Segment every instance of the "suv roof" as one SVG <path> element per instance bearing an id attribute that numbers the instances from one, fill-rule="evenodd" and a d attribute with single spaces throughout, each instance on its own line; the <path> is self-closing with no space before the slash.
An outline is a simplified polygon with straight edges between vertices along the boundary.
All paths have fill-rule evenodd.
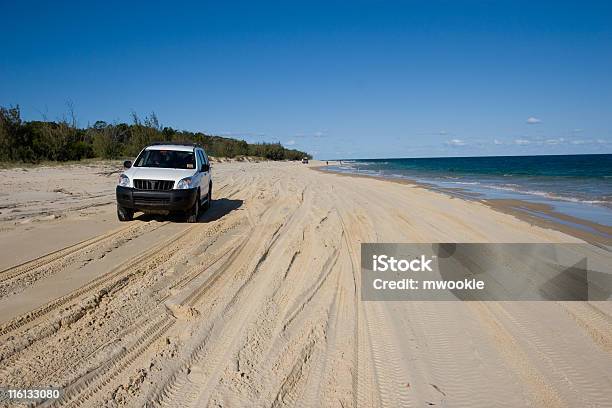
<path id="1" fill-rule="evenodd" d="M 155 144 L 145 148 L 145 150 L 162 150 L 185 151 L 193 151 L 194 149 L 200 147 L 196 145 L 176 144 Z"/>

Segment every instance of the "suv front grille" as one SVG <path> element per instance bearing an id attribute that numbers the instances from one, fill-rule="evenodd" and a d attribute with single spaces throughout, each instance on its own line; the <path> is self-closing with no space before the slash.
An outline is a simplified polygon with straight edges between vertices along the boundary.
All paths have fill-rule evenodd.
<path id="1" fill-rule="evenodd" d="M 172 189 L 174 185 L 174 181 L 170 180 L 148 180 L 134 179 L 134 186 L 136 189 L 143 190 L 166 191 Z"/>
<path id="2" fill-rule="evenodd" d="M 169 204 L 171 200 L 167 197 L 159 197 L 139 196 L 135 196 L 134 199 L 134 204 L 137 206 L 141 206 L 162 205 Z"/>

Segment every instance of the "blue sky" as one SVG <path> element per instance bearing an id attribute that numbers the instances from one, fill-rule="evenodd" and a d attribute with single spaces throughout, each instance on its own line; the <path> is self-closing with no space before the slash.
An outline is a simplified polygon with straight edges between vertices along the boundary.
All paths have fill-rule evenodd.
<path id="1" fill-rule="evenodd" d="M 128 121 L 132 110 L 142 115 L 154 111 L 164 125 L 180 129 L 198 130 L 256 141 L 275 141 L 309 151 L 319 158 L 417 157 L 515 154 L 612 153 L 612 2 L 433 1 L 411 2 L 178 2 L 0 2 L 2 58 L 0 62 L 0 106 L 20 104 L 24 119 L 60 118 L 71 100 L 82 127 L 97 120 Z"/>

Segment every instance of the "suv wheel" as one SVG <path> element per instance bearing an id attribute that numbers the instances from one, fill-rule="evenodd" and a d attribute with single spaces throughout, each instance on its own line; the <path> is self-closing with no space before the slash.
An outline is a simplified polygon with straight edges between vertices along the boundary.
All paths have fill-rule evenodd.
<path id="1" fill-rule="evenodd" d="M 199 190 L 194 204 L 192 208 L 187 212 L 187 216 L 186 221 L 189 223 L 196 223 L 198 219 L 200 212 L 200 195 Z"/>
<path id="2" fill-rule="evenodd" d="M 126 221 L 132 221 L 133 219 L 134 211 L 131 209 L 125 208 L 118 205 L 117 206 L 117 215 L 119 220 L 123 222 Z"/>

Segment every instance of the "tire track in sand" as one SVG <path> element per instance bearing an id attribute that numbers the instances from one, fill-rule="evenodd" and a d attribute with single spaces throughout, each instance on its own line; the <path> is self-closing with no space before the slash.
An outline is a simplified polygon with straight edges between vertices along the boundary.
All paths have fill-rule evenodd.
<path id="1" fill-rule="evenodd" d="M 588 302 L 559 302 L 559 304 L 572 319 L 574 319 L 578 326 L 582 328 L 592 339 L 594 343 L 608 353 L 612 353 L 612 317 Z"/>
<path id="2" fill-rule="evenodd" d="M 210 325 L 201 329 L 197 343 L 193 350 L 182 366 L 153 398 L 154 404 L 158 406 L 174 405 L 183 407 L 207 401 L 223 370 L 231 359 L 230 355 L 234 353 L 242 336 L 238 335 L 249 321 L 249 316 L 258 309 L 251 304 L 250 312 L 238 313 L 239 299 L 246 297 L 254 290 L 253 286 L 263 279 L 268 280 L 269 276 L 258 274 L 268 258 L 268 254 L 277 246 L 277 242 L 289 225 L 295 213 L 285 213 L 286 217 L 281 223 L 270 222 L 274 213 L 269 206 L 263 208 L 259 218 L 249 210 L 248 215 L 251 225 L 259 225 L 252 230 L 251 235 L 260 236 L 271 235 L 261 247 L 261 239 L 245 241 L 245 246 L 237 251 L 237 256 L 221 268 L 224 273 L 235 262 L 247 259 L 251 262 L 240 264 L 234 275 L 220 274 L 225 278 L 221 280 L 217 278 L 212 281 L 215 290 L 203 300 L 203 292 L 191 295 L 186 300 L 188 305 L 204 309 L 207 304 L 214 302 L 214 310 L 208 310 Z M 260 220 L 256 223 L 252 220 L 256 217 Z M 274 203 L 279 207 L 283 203 Z"/>
<path id="3" fill-rule="evenodd" d="M 565 405 L 553 387 L 549 384 L 538 370 L 532 365 L 531 360 L 527 354 L 522 348 L 517 340 L 498 320 L 495 315 L 490 309 L 490 307 L 495 307 L 495 303 L 491 302 L 479 302 L 468 302 L 468 305 L 474 309 L 481 321 L 484 327 L 491 335 L 496 345 L 510 367 L 521 381 L 523 386 L 536 406 L 557 407 L 565 407 Z"/>
<path id="4" fill-rule="evenodd" d="M 139 359 L 146 359 L 147 352 L 155 342 L 163 338 L 178 321 L 171 315 L 170 310 L 166 310 L 152 320 L 144 319 L 144 326 L 128 331 L 139 331 L 140 334 L 135 335 L 135 339 L 129 346 L 125 347 L 106 364 L 96 369 L 89 375 L 70 385 L 63 399 L 51 405 L 53 406 L 65 406 L 70 407 L 89 406 L 91 401 L 96 395 L 105 394 L 113 384 L 116 379 Z M 223 254 L 209 265 L 198 272 L 200 273 L 214 266 L 228 254 Z M 169 292 L 159 300 L 160 307 L 170 296 Z M 200 291 L 203 287 L 199 287 L 196 292 Z M 185 305 L 189 302 L 185 302 L 180 305 Z M 179 283 L 185 283 L 181 279 Z"/>
<path id="5" fill-rule="evenodd" d="M 572 405 L 579 404 L 583 406 L 604 406 L 611 402 L 610 395 L 604 390 L 612 388 L 612 375 L 604 364 L 604 368 L 598 364 L 588 363 L 580 357 L 581 353 L 587 354 L 589 349 L 576 347 L 577 342 L 566 339 L 562 336 L 554 336 L 554 325 L 559 303 L 548 303 L 541 305 L 538 301 L 534 304 L 522 302 L 518 304 L 505 303 L 497 304 L 493 310 L 506 320 L 512 324 L 512 329 L 518 332 L 517 339 L 525 345 L 524 350 L 529 353 L 532 363 L 542 367 L 540 371 L 545 372 L 548 378 L 558 386 L 561 396 Z M 539 308 L 541 312 L 549 315 L 549 323 L 534 322 L 530 315 L 530 306 Z M 598 372 L 597 380 L 590 378 L 593 372 Z"/>
<path id="6" fill-rule="evenodd" d="M 122 287 L 129 281 L 132 276 L 142 273 L 146 273 L 149 267 L 153 267 L 157 264 L 162 263 L 172 256 L 178 245 L 190 236 L 189 232 L 192 232 L 197 225 L 188 227 L 187 232 L 182 231 L 172 237 L 168 240 L 164 241 L 137 257 L 132 259 L 104 275 L 75 291 L 50 303 L 43 307 L 3 327 L 4 330 L 15 330 L 35 320 L 43 317 L 60 307 L 95 290 L 99 290 L 99 294 L 111 293 L 114 287 Z M 23 348 L 15 350 L 13 356 L 17 356 L 32 344 L 50 336 L 61 329 L 65 317 L 59 317 L 60 320 L 47 322 L 48 328 L 39 332 L 37 337 L 30 338 L 30 342 Z M 3 362 L 4 366 L 1 374 L 11 370 L 16 371 L 20 365 L 28 362 L 10 362 L 14 359 L 10 357 Z M 79 319 L 85 314 L 82 308 L 77 310 L 75 319 Z M 73 390 L 72 384 L 67 386 L 67 390 Z"/>
<path id="7" fill-rule="evenodd" d="M 363 319 L 366 323 L 366 328 L 370 338 L 371 344 L 371 351 L 373 359 L 373 366 L 381 407 L 408 407 L 413 406 L 409 392 L 409 376 L 404 366 L 399 364 L 401 360 L 398 350 L 398 346 L 394 341 L 393 329 L 389 325 L 384 311 L 381 305 L 376 302 L 368 303 L 364 306 Z"/>
<path id="8" fill-rule="evenodd" d="M 119 375 L 145 353 L 145 352 L 154 342 L 159 340 L 175 323 L 168 315 L 164 315 L 153 321 L 148 324 L 144 332 L 128 347 L 122 349 L 121 352 L 111 358 L 108 363 L 93 372 L 91 375 L 81 379 L 75 384 L 71 386 L 59 400 L 53 402 L 50 406 L 55 407 L 79 407 L 88 404 L 89 400 L 97 394 L 102 393 L 104 388 L 110 385 L 112 380 L 116 379 Z"/>
<path id="9" fill-rule="evenodd" d="M 167 240 L 163 241 L 143 252 L 135 258 L 131 258 L 121 265 L 113 269 L 107 273 L 89 282 L 78 289 L 68 294 L 58 298 L 32 311 L 28 312 L 9 321 L 0 326 L 0 339 L 5 336 L 12 333 L 30 323 L 38 320 L 68 303 L 110 283 L 115 280 L 125 279 L 140 270 L 146 265 L 154 264 L 173 255 L 170 246 L 178 241 L 182 241 L 188 238 L 188 233 L 192 231 L 197 224 L 176 234 Z"/>
<path id="10" fill-rule="evenodd" d="M 122 338 L 130 333 L 134 334 L 135 340 L 113 356 L 109 362 L 97 367 L 88 374 L 70 385 L 62 399 L 54 402 L 52 406 L 73 406 L 90 405 L 94 397 L 105 394 L 114 383 L 117 378 L 137 361 L 147 358 L 147 352 L 151 346 L 161 339 L 178 322 L 171 311 L 163 308 L 164 302 L 173 294 L 171 289 L 157 301 L 158 307 L 162 307 L 157 316 L 148 319 L 142 318 L 139 321 L 142 327 L 138 323 L 119 336 Z M 154 264 L 159 265 L 170 259 L 176 252 L 178 248 L 184 247 L 188 248 L 191 241 L 200 242 L 193 234 L 202 228 L 198 223 L 180 232 L 169 241 L 163 242 L 154 248 L 152 252 L 160 251 L 171 255 L 160 258 Z M 223 254 L 206 267 L 200 269 L 194 273 L 187 274 L 187 279 L 179 279 L 170 284 L 170 288 L 182 288 L 199 274 L 213 266 L 223 258 Z M 211 228 L 216 231 L 221 228 L 221 224 L 216 224 Z M 236 225 L 232 224 L 224 229 L 231 230 Z"/>
<path id="11" fill-rule="evenodd" d="M 97 293 L 94 298 L 87 298 L 83 291 L 93 287 L 89 284 L 63 298 L 57 299 L 44 307 L 45 311 L 50 312 L 69 299 L 83 295 L 82 299 L 94 299 L 93 303 L 89 301 L 80 308 L 75 309 L 71 306 L 65 309 L 69 314 L 62 311 L 62 315 L 49 322 L 44 326 L 40 324 L 20 337 L 28 339 L 27 343 L 19 339 L 11 345 L 2 346 L 0 358 L 4 365 L 3 372 L 11 370 L 15 373 L 18 367 L 16 364 L 28 364 L 27 358 L 20 363 L 17 361 L 26 349 L 33 345 L 37 345 L 40 353 L 40 341 L 57 333 L 65 327 L 70 328 L 74 322 L 81 320 L 91 321 L 90 315 L 95 319 L 97 313 L 92 314 L 92 310 L 99 307 L 101 299 L 115 296 L 115 292 L 119 293 L 135 283 L 131 278 L 132 273 L 128 274 L 122 278 L 114 279 L 106 284 L 110 275 L 110 279 L 123 271 L 127 271 L 133 267 L 137 273 L 148 273 L 147 268 L 154 269 L 161 265 L 174 256 L 177 250 L 182 247 L 189 248 L 189 245 L 184 245 L 185 241 L 190 239 L 190 231 L 196 228 L 200 229 L 201 224 L 190 226 L 169 239 L 161 242 L 138 257 L 130 259 L 115 268 L 95 282 L 90 282 L 97 286 L 104 285 Z M 67 366 L 55 369 L 53 376 L 54 380 L 65 384 L 63 378 L 56 376 L 62 373 L 78 373 L 84 371 L 77 365 L 71 369 Z M 112 340 L 98 346 L 90 352 L 88 356 L 94 356 L 96 352 L 102 350 L 116 342 Z M 119 337 L 125 336 L 134 331 L 145 320 L 141 319 L 130 328 Z M 19 319 L 17 325 L 13 324 L 8 326 L 16 329 L 18 325 L 28 322 Z M 89 366 L 82 356 L 77 356 L 84 367 Z M 222 224 L 215 223 L 211 229 L 217 232 Z M 207 236 L 211 235 L 209 228 L 203 230 Z M 26 372 L 33 368 L 26 365 Z M 49 378 L 50 373 L 46 373 L 44 378 Z M 33 316 L 28 315 L 26 320 L 31 319 Z M 235 223 L 226 228 L 230 230 Z M 12 352 L 7 358 L 6 352 Z M 35 318 L 38 311 L 34 311 Z M 74 374 L 68 376 L 74 378 Z"/>
<path id="12" fill-rule="evenodd" d="M 360 300 L 361 294 L 360 281 L 360 257 L 355 254 L 352 245 L 362 241 L 355 240 L 351 230 L 347 228 L 346 222 L 344 218 L 351 214 L 343 215 L 338 206 L 333 208 L 338 215 L 342 226 L 342 233 L 346 250 L 346 254 L 348 258 L 354 287 L 353 301 L 354 305 L 354 334 L 354 343 L 352 361 L 353 365 L 352 376 L 353 406 L 355 407 L 380 405 L 380 396 L 369 391 L 374 389 L 373 376 L 374 369 L 372 363 L 371 345 L 369 336 L 361 322 L 363 318 L 363 306 Z M 339 200 L 346 201 L 345 197 L 341 192 L 333 191 Z"/>
<path id="13" fill-rule="evenodd" d="M 123 227 L 95 237 L 87 239 L 46 254 L 36 258 L 0 271 L 0 284 L 6 281 L 22 274 L 27 273 L 39 267 L 72 254 L 121 233 L 134 228 L 134 225 L 128 225 Z"/>

